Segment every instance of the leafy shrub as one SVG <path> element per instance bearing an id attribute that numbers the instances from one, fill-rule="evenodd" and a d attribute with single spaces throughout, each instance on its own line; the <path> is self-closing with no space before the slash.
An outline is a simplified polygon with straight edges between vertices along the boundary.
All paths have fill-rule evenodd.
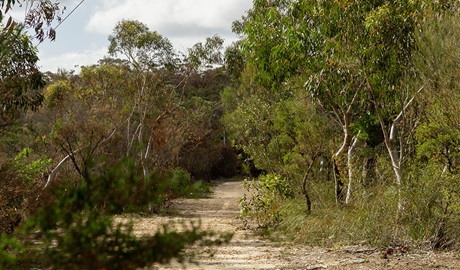
<path id="1" fill-rule="evenodd" d="M 25 148 L 13 159 L 6 162 L 0 165 L 0 177 L 2 180 L 0 187 L 0 233 L 12 234 L 16 228 L 20 225 L 24 217 L 26 217 L 27 213 L 32 211 L 40 190 L 38 183 L 40 179 L 40 175 L 45 172 L 45 170 L 51 161 L 45 157 L 41 157 L 37 160 L 33 160 L 30 149 Z"/>
<path id="2" fill-rule="evenodd" d="M 171 184 L 171 189 L 170 187 L 171 192 L 178 193 L 182 193 L 188 188 L 192 185 L 192 182 L 190 173 L 180 168 L 175 168 L 177 169 L 172 170 L 171 175 L 172 173 Z"/>
<path id="3" fill-rule="evenodd" d="M 28 162 L 28 160 L 33 150 L 29 148 L 24 148 L 14 159 L 11 164 L 16 170 L 24 182 L 30 183 L 34 180 L 41 174 L 45 173 L 47 167 L 51 164 L 52 160 L 47 158 L 48 157 L 43 156 L 36 160 Z"/>
<path id="4" fill-rule="evenodd" d="M 408 232 L 411 237 L 420 242 L 428 242 L 432 248 L 441 249 L 454 247 L 459 248 L 458 244 L 460 240 L 460 233 L 458 229 L 458 225 L 460 221 L 460 177 L 456 174 L 452 174 L 443 170 L 443 168 L 433 163 L 426 164 L 422 167 L 420 163 L 416 163 L 415 167 L 411 172 L 407 187 L 404 192 L 407 199 L 405 203 L 405 210 L 403 213 L 403 220 L 408 228 Z"/>
<path id="5" fill-rule="evenodd" d="M 17 254 L 22 250 L 22 246 L 20 242 L 16 239 L 5 234 L 0 234 L 0 269 L 16 269 L 17 267 Z"/>
<path id="6" fill-rule="evenodd" d="M 245 180 L 243 187 L 247 190 L 240 202 L 242 211 L 242 216 L 254 219 L 260 227 L 274 226 L 280 222 L 280 216 L 279 209 L 283 202 L 288 198 L 292 198 L 294 194 L 291 189 L 287 179 L 277 174 L 265 174 L 267 175 L 262 175 L 256 180 Z"/>
<path id="7" fill-rule="evenodd" d="M 190 173 L 180 168 L 175 168 L 160 175 L 154 176 L 149 179 L 147 179 L 149 192 L 144 194 L 146 200 L 150 199 L 149 203 L 150 207 L 149 211 L 153 213 L 159 213 L 169 206 L 174 199 L 186 196 L 198 190 L 200 186 L 200 182 L 193 183 Z M 167 178 L 167 181 L 163 180 Z"/>
<path id="8" fill-rule="evenodd" d="M 130 203 L 139 204 L 147 201 L 147 194 L 154 199 L 162 194 L 167 183 L 171 183 L 168 179 L 152 176 L 146 184 L 146 193 L 140 193 L 146 198 L 135 199 L 132 192 L 138 188 L 132 183 L 139 183 L 132 170 L 133 166 L 131 162 L 121 164 L 99 177 L 89 177 L 75 186 L 70 186 L 56 191 L 56 202 L 43 207 L 36 216 L 30 219 L 24 230 L 29 233 L 37 230 L 43 235 L 42 239 L 45 258 L 40 267 L 51 267 L 61 269 L 134 269 L 148 266 L 156 262 L 161 263 L 167 263 L 173 258 L 183 259 L 183 251 L 185 247 L 197 243 L 209 245 L 220 244 L 230 240 L 230 235 L 217 235 L 212 232 L 202 231 L 199 226 L 193 224 L 180 232 L 170 231 L 167 226 L 150 237 L 139 238 L 134 235 L 132 225 L 128 223 L 115 223 L 110 213 L 117 213 L 125 207 L 124 203 Z M 176 188 L 188 184 L 189 175 L 182 171 L 177 171 L 173 176 Z M 21 262 L 26 267 L 33 261 L 29 258 L 22 258 Z M 40 252 L 35 252 L 34 257 L 44 257 Z"/>

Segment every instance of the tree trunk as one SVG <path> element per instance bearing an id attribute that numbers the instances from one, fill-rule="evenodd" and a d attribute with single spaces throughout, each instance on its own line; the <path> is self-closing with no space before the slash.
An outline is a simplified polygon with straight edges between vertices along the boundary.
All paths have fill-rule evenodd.
<path id="1" fill-rule="evenodd" d="M 361 131 L 359 131 L 357 135 L 353 137 L 351 145 L 348 150 L 347 155 L 348 153 L 347 159 L 348 173 L 348 177 L 349 181 L 348 182 L 347 193 L 346 195 L 345 204 L 349 205 L 351 198 L 352 191 L 353 175 L 354 177 L 353 170 L 353 161 L 354 153 L 357 147 L 358 147 L 359 141 L 358 137 Z"/>
<path id="2" fill-rule="evenodd" d="M 310 173 L 311 172 L 315 161 L 318 155 L 319 154 L 315 154 L 312 158 L 311 162 L 304 176 L 302 184 L 302 192 L 304 196 L 306 201 L 307 211 L 310 212 L 311 212 L 311 201 L 310 197 L 308 193 L 307 187 L 307 183 L 308 177 Z"/>
<path id="3" fill-rule="evenodd" d="M 402 163 L 405 153 L 405 146 L 403 142 L 403 131 L 408 129 L 407 125 L 400 127 L 402 121 L 405 116 L 406 111 L 415 99 L 415 98 L 423 89 L 425 85 L 423 85 L 413 95 L 409 100 L 409 94 L 403 103 L 403 107 L 392 123 L 389 129 L 387 127 L 384 119 L 380 110 L 380 106 L 377 100 L 373 96 L 372 99 L 374 105 L 384 137 L 384 141 L 391 160 L 391 162 L 395 176 L 395 181 L 397 186 L 398 198 L 398 214 L 404 211 L 402 194 L 402 182 L 403 180 Z M 373 95 L 375 90 L 373 85 L 368 78 L 367 81 L 371 91 L 370 94 Z M 397 137 L 397 131 L 398 127 L 400 130 L 398 139 Z M 399 142 L 399 148 L 398 150 L 395 143 Z"/>
<path id="4" fill-rule="evenodd" d="M 402 186 L 402 177 L 401 162 L 397 152 L 393 149 L 389 149 L 387 146 L 387 148 L 390 154 L 390 157 L 393 169 L 395 176 L 395 181 L 397 186 L 398 200 L 398 212 L 404 211 L 403 210 L 403 201 L 401 192 Z"/>
<path id="5" fill-rule="evenodd" d="M 343 182 L 339 164 L 339 159 L 344 153 L 348 153 L 349 147 L 353 137 L 350 132 L 350 115 L 346 114 L 344 117 L 344 123 L 343 127 L 344 135 L 344 139 L 342 145 L 338 151 L 332 156 L 333 168 L 335 186 L 336 202 L 338 205 L 344 203 L 344 196 L 343 192 L 344 182 Z"/>
<path id="6" fill-rule="evenodd" d="M 342 180 L 341 181 L 341 176 L 340 171 L 338 167 L 337 161 L 335 157 L 334 156 L 332 161 L 333 163 L 333 174 L 334 176 L 335 188 L 336 204 L 339 205 L 343 203 L 343 188 L 344 184 Z"/>

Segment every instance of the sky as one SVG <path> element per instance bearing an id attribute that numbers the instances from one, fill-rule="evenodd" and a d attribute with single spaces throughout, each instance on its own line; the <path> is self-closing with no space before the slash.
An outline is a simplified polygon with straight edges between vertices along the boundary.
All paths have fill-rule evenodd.
<path id="1" fill-rule="evenodd" d="M 151 31 L 156 31 L 171 41 L 178 52 L 184 52 L 198 42 L 204 42 L 206 38 L 217 34 L 224 39 L 226 47 L 238 38 L 231 31 L 232 22 L 241 18 L 252 5 L 252 0 L 86 0 L 56 29 L 57 35 L 55 42 L 47 40 L 38 45 L 39 56 L 40 60 L 38 64 L 43 72 L 47 71 L 56 72 L 58 68 L 79 71 L 80 66 L 95 64 L 107 54 L 108 43 L 108 37 L 112 32 L 117 22 L 123 19 L 133 19 L 145 23 Z M 66 7 L 64 18 L 82 0 L 60 0 L 61 5 Z M 21 10 L 14 10 L 15 13 Z"/>

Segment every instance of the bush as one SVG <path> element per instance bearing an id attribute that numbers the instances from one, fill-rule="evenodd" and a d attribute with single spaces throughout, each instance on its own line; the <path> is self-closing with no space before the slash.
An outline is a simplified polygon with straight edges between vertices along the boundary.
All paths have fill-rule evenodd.
<path id="1" fill-rule="evenodd" d="M 460 177 L 456 174 L 452 174 L 448 172 L 443 172 L 443 168 L 433 163 L 422 165 L 418 162 L 411 171 L 407 187 L 404 192 L 407 199 L 405 203 L 405 210 L 403 214 L 403 222 L 408 226 L 409 234 L 412 238 L 420 242 L 429 243 L 431 247 L 438 249 L 451 248 L 459 248 L 460 238 L 460 232 L 457 225 L 460 224 Z"/>
<path id="2" fill-rule="evenodd" d="M 220 244 L 230 240 L 230 235 L 217 235 L 212 232 L 202 231 L 199 226 L 192 224 L 180 232 L 170 231 L 166 225 L 151 237 L 138 238 L 133 233 L 132 225 L 128 223 L 114 223 L 113 218 L 110 214 L 119 212 L 131 202 L 139 206 L 141 202 L 149 202 L 147 194 L 153 198 L 160 197 L 167 183 L 171 183 L 168 179 L 152 176 L 146 184 L 147 189 L 142 198 L 135 198 L 131 192 L 137 190 L 137 186 L 132 184 L 141 182 L 133 175 L 133 166 L 131 162 L 121 164 L 99 177 L 89 177 L 75 186 L 70 186 L 56 191 L 56 202 L 43 207 L 36 216 L 29 220 L 25 230 L 28 234 L 37 230 L 42 234 L 43 249 L 45 256 L 40 267 L 50 267 L 61 269 L 134 269 L 148 266 L 156 262 L 161 263 L 167 263 L 173 258 L 183 259 L 183 249 L 195 243 L 210 245 Z M 180 188 L 188 183 L 189 176 L 182 171 L 178 171 L 174 174 L 173 181 L 176 187 Z M 19 260 L 24 267 L 30 267 L 34 259 L 24 257 Z M 43 258 L 42 252 L 35 252 L 34 257 Z"/>
<path id="3" fill-rule="evenodd" d="M 41 190 L 39 185 L 41 175 L 49 164 L 50 160 L 44 157 L 34 160 L 30 157 L 31 150 L 27 148 L 18 154 L 15 158 L 0 165 L 0 177 L 2 180 L 0 187 L 0 233 L 12 234 L 16 228 L 20 225 L 22 221 L 29 213 L 34 211 L 34 207 L 37 202 L 38 195 Z"/>
<path id="4" fill-rule="evenodd" d="M 8 236 L 5 234 L 0 234 L 0 269 L 16 269 L 17 267 L 17 254 L 22 250 L 22 246 L 19 241 L 15 238 Z"/>
<path id="5" fill-rule="evenodd" d="M 275 174 L 265 174 L 267 175 L 262 175 L 256 180 L 244 180 L 243 187 L 247 190 L 240 202 L 242 211 L 242 216 L 255 220 L 258 226 L 264 228 L 274 226 L 280 222 L 280 215 L 279 210 L 281 206 L 287 198 L 292 198 L 294 195 L 287 180 L 282 176 Z"/>

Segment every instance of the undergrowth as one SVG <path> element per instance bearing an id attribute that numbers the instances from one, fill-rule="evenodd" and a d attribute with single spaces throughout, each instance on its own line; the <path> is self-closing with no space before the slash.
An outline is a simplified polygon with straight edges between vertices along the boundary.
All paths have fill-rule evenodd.
<path id="1" fill-rule="evenodd" d="M 205 189 L 193 184 L 188 173 L 179 169 L 160 175 L 153 175 L 141 181 L 136 175 L 133 162 L 127 160 L 99 175 L 88 173 L 76 184 L 65 182 L 55 186 L 49 192 L 41 194 L 41 198 L 47 196 L 53 199 L 44 201 L 34 214 L 28 217 L 23 226 L 18 227 L 11 235 L 0 234 L 0 269 L 136 269 L 150 266 L 154 263 L 164 264 L 174 258 L 181 262 L 185 259 L 184 248 L 193 245 L 219 245 L 227 242 L 232 238 L 230 233 L 217 233 L 202 229 L 199 223 L 182 224 L 182 228 L 173 227 L 169 224 L 154 232 L 150 236 L 138 237 L 134 234 L 132 222 L 116 223 L 113 215 L 137 209 L 153 208 L 157 209 L 173 198 Z"/>
<path id="2" fill-rule="evenodd" d="M 273 185 L 267 185 L 267 179 L 277 179 L 280 185 L 287 183 L 284 179 L 271 176 L 245 182 L 246 193 L 241 202 L 243 219 L 247 225 L 257 229 L 273 239 L 292 242 L 305 245 L 333 247 L 344 245 L 363 244 L 380 247 L 400 245 L 422 248 L 445 249 L 445 248 L 458 249 L 460 236 L 458 229 L 459 221 L 459 194 L 457 186 L 449 187 L 458 180 L 446 176 L 443 184 L 442 179 L 434 177 L 433 169 L 424 169 L 414 173 L 412 181 L 408 176 L 407 184 L 403 190 L 404 208 L 398 210 L 398 196 L 396 187 L 392 184 L 384 183 L 371 187 L 356 189 L 352 202 L 348 205 L 337 205 L 333 192 L 322 192 L 331 189 L 332 182 L 320 182 L 312 183 L 310 187 L 313 200 L 313 206 L 312 211 L 308 211 L 303 197 L 292 193 L 288 196 Z"/>

